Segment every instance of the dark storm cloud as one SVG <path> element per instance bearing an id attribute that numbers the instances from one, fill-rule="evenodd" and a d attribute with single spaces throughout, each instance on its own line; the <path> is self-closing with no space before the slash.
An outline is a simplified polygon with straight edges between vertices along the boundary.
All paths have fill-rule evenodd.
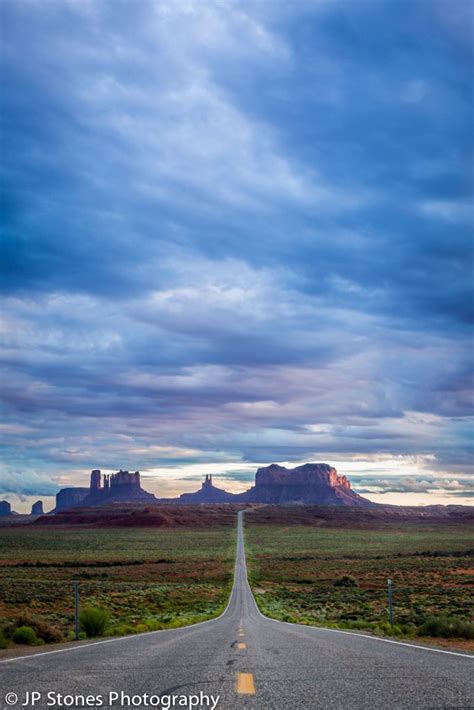
<path id="1" fill-rule="evenodd" d="M 38 473 L 31 471 L 26 472 L 22 471 L 10 471 L 2 473 L 2 492 L 5 494 L 15 494 L 21 497 L 26 496 L 43 496 L 54 495 L 58 489 L 58 485 L 44 474 Z"/>
<path id="2" fill-rule="evenodd" d="M 301 460 L 322 452 L 437 456 L 432 466 L 453 471 L 469 462 L 471 366 L 467 325 L 472 315 L 469 152 L 470 146 L 471 50 L 466 31 L 471 10 L 468 3 L 386 1 L 270 3 L 125 2 L 27 1 L 3 3 L 4 38 L 3 73 L 4 284 L 6 333 L 1 356 L 7 375 L 3 383 L 5 460 L 24 472 L 99 465 L 142 467 L 199 461 L 216 453 L 222 461 Z"/>

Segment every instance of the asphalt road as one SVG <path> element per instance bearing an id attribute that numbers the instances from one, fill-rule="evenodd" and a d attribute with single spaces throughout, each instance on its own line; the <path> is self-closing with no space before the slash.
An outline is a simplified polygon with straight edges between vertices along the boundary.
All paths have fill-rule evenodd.
<path id="1" fill-rule="evenodd" d="M 219 698 L 217 709 L 244 708 L 281 710 L 292 709 L 364 710 L 438 708 L 474 708 L 474 656 L 439 651 L 353 634 L 283 623 L 265 618 L 258 611 L 247 581 L 241 514 L 239 514 L 235 581 L 228 607 L 220 618 L 190 627 L 110 640 L 4 661 L 0 664 L 0 699 L 2 709 L 12 707 L 5 701 L 6 693 L 17 693 L 20 708 L 27 691 L 42 694 L 34 705 L 30 696 L 25 708 L 101 707 L 106 708 L 135 707 L 173 707 L 171 696 L 176 695 L 174 707 L 213 707 L 213 702 L 196 705 L 200 693 Z M 95 696 L 87 705 L 81 699 L 71 705 L 68 697 L 63 699 L 57 694 Z M 132 698 L 110 695 L 122 691 Z"/>

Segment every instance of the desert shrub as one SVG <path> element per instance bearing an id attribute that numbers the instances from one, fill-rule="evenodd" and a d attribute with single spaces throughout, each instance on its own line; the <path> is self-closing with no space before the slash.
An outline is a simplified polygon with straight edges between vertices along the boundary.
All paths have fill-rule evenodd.
<path id="1" fill-rule="evenodd" d="M 374 626 L 371 623 L 361 619 L 351 620 L 341 620 L 338 624 L 341 628 L 359 630 L 365 630 L 370 629 Z"/>
<path id="2" fill-rule="evenodd" d="M 10 643 L 9 639 L 7 638 L 6 637 L 3 630 L 0 630 L 0 649 L 7 649 Z"/>
<path id="3" fill-rule="evenodd" d="M 356 579 L 351 575 L 346 574 L 335 580 L 334 586 L 339 587 L 357 587 L 358 583 Z"/>
<path id="4" fill-rule="evenodd" d="M 56 643 L 64 640 L 63 634 L 60 629 L 46 620 L 31 615 L 31 614 L 27 612 L 20 615 L 17 619 L 15 624 L 17 627 L 26 626 L 31 627 L 35 632 L 38 638 L 47 643 Z"/>
<path id="5" fill-rule="evenodd" d="M 404 635 L 408 636 L 412 636 L 416 635 L 417 629 L 416 625 L 412 623 L 404 623 L 406 624 L 401 624 L 401 629 Z"/>
<path id="6" fill-rule="evenodd" d="M 380 633 L 384 635 L 391 636 L 402 636 L 403 632 L 400 626 L 396 624 L 392 625 L 388 622 L 379 623 L 375 628 L 376 633 Z"/>
<path id="7" fill-rule="evenodd" d="M 83 610 L 80 614 L 79 620 L 80 622 L 80 627 L 86 634 L 88 638 L 98 637 L 103 635 L 107 626 L 110 617 L 109 613 L 106 609 L 97 607 L 90 607 Z"/>
<path id="8" fill-rule="evenodd" d="M 135 632 L 138 634 L 147 632 L 151 629 L 149 629 L 147 624 L 143 623 L 139 624 L 135 627 Z"/>
<path id="9" fill-rule="evenodd" d="M 160 621 L 153 619 L 146 619 L 144 623 L 146 624 L 147 628 L 149 631 L 153 631 L 160 630 L 162 627 L 162 623 L 160 623 Z"/>
<path id="10" fill-rule="evenodd" d="M 71 630 L 70 630 L 67 635 L 67 640 L 69 641 L 82 640 L 86 640 L 87 636 L 85 632 L 83 631 L 79 632 L 77 640 L 76 637 L 75 631 Z"/>
<path id="11" fill-rule="evenodd" d="M 120 624 L 107 630 L 107 636 L 124 636 L 129 635 L 135 633 L 135 629 L 132 625 L 126 624 Z"/>
<path id="12" fill-rule="evenodd" d="M 15 629 L 13 633 L 12 639 L 16 644 L 31 645 L 35 645 L 39 642 L 35 631 L 32 627 L 23 625 Z"/>
<path id="13" fill-rule="evenodd" d="M 424 622 L 418 629 L 418 634 L 424 636 L 451 638 L 457 638 L 474 639 L 474 622 L 460 619 L 443 616 L 431 616 L 426 618 Z"/>

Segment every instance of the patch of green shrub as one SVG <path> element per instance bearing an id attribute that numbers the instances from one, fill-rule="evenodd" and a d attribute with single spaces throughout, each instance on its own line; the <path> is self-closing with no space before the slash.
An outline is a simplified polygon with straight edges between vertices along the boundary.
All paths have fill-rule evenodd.
<path id="1" fill-rule="evenodd" d="M 75 631 L 71 630 L 70 630 L 67 636 L 67 640 L 70 641 L 75 641 L 76 639 Z M 85 640 L 87 637 L 85 633 L 86 632 L 81 631 L 78 635 L 78 639 L 76 640 Z"/>
<path id="2" fill-rule="evenodd" d="M 344 629 L 363 630 L 369 630 L 373 628 L 373 624 L 364 620 L 360 619 L 352 620 L 343 620 L 343 619 L 338 622 L 337 626 Z"/>
<path id="3" fill-rule="evenodd" d="M 148 632 L 150 629 L 149 629 L 147 624 L 143 623 L 140 623 L 142 624 L 138 624 L 135 628 L 135 631 L 137 634 L 144 633 Z"/>
<path id="4" fill-rule="evenodd" d="M 146 626 L 146 630 L 149 631 L 154 631 L 159 630 L 162 628 L 162 624 L 158 621 L 154 619 L 145 619 L 144 624 Z"/>
<path id="5" fill-rule="evenodd" d="M 407 623 L 405 624 L 401 624 L 401 628 L 404 635 L 407 636 L 415 636 L 417 631 L 417 628 L 415 624 L 411 623 Z"/>
<path id="6" fill-rule="evenodd" d="M 403 634 L 402 628 L 396 624 L 392 625 L 388 622 L 378 623 L 375 628 L 375 632 L 383 635 L 392 636 L 402 636 Z"/>
<path id="7" fill-rule="evenodd" d="M 90 607 L 85 609 L 81 612 L 79 617 L 80 627 L 85 633 L 88 638 L 93 638 L 104 635 L 110 616 L 109 612 L 106 609 L 98 607 Z"/>
<path id="8" fill-rule="evenodd" d="M 124 636 L 129 635 L 135 633 L 135 627 L 125 624 L 120 624 L 113 627 L 108 630 L 107 633 L 108 636 Z"/>
<path id="9" fill-rule="evenodd" d="M 46 643 L 57 643 L 64 640 L 63 634 L 60 629 L 46 620 L 34 616 L 27 612 L 20 615 L 17 619 L 15 623 L 17 627 L 24 626 L 31 627 L 35 632 L 38 638 L 43 640 Z"/>
<path id="10" fill-rule="evenodd" d="M 8 638 L 6 638 L 3 630 L 0 630 L 0 649 L 7 649 L 9 646 L 10 642 Z"/>
<path id="11" fill-rule="evenodd" d="M 455 638 L 474 639 L 474 622 L 460 619 L 443 616 L 431 616 L 426 618 L 422 625 L 418 629 L 418 635 L 425 636 L 445 638 Z"/>
<path id="12" fill-rule="evenodd" d="M 13 633 L 12 639 L 16 644 L 29 645 L 38 645 L 38 639 L 35 631 L 32 627 L 23 625 L 15 629 Z"/>

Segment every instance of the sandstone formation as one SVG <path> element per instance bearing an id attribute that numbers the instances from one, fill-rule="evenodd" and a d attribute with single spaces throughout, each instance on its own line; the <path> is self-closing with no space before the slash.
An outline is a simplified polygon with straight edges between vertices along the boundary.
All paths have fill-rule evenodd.
<path id="1" fill-rule="evenodd" d="M 352 491 L 349 481 L 345 476 L 338 475 L 336 469 L 325 463 L 309 463 L 290 469 L 274 464 L 258 469 L 255 478 L 255 486 L 239 497 L 244 500 L 250 502 L 281 504 L 294 503 L 329 505 L 350 505 L 355 506 L 370 505 L 371 502 Z"/>
<path id="2" fill-rule="evenodd" d="M 101 474 L 100 470 L 94 470 L 91 474 L 91 481 L 90 492 L 83 502 L 84 506 L 108 504 L 114 502 L 155 502 L 157 500 L 153 494 L 147 492 L 141 487 L 140 474 L 138 471 L 132 473 L 122 470 L 114 474 L 108 475 L 103 474 L 103 483 L 101 480 Z"/>
<path id="3" fill-rule="evenodd" d="M 31 515 L 42 515 L 44 514 L 43 505 L 43 501 L 39 500 L 32 504 Z"/>
<path id="4" fill-rule="evenodd" d="M 206 475 L 201 487 L 201 489 L 196 492 L 182 494 L 179 499 L 179 503 L 223 503 L 235 501 L 236 496 L 221 489 L 213 485 L 212 480 L 212 475 Z"/>
<path id="5" fill-rule="evenodd" d="M 8 501 L 3 500 L 4 501 L 0 501 L 0 517 L 3 517 L 12 516 L 11 505 Z"/>
<path id="6" fill-rule="evenodd" d="M 153 494 L 147 492 L 141 487 L 140 472 L 131 473 L 121 470 L 114 474 L 101 476 L 101 470 L 92 470 L 89 488 L 71 488 L 63 489 L 56 495 L 56 507 L 55 512 L 59 512 L 80 506 L 85 507 L 105 505 L 116 502 L 158 502 Z"/>
<path id="7" fill-rule="evenodd" d="M 101 474 L 99 469 L 91 471 L 90 488 L 64 488 L 56 495 L 56 513 L 79 507 L 83 508 L 107 505 L 113 503 L 215 504 L 232 503 L 295 504 L 366 506 L 375 505 L 353 491 L 347 478 L 338 474 L 336 469 L 325 463 L 309 463 L 290 469 L 275 464 L 257 469 L 254 486 L 244 493 L 233 494 L 213 485 L 212 475 L 206 475 L 200 490 L 193 493 L 186 493 L 175 499 L 158 499 L 141 487 L 140 472 L 131 473 L 122 470 L 109 476 Z"/>
<path id="8" fill-rule="evenodd" d="M 56 503 L 55 512 L 60 512 L 80 505 L 88 495 L 91 489 L 83 487 L 68 487 L 60 490 L 56 496 Z"/>

